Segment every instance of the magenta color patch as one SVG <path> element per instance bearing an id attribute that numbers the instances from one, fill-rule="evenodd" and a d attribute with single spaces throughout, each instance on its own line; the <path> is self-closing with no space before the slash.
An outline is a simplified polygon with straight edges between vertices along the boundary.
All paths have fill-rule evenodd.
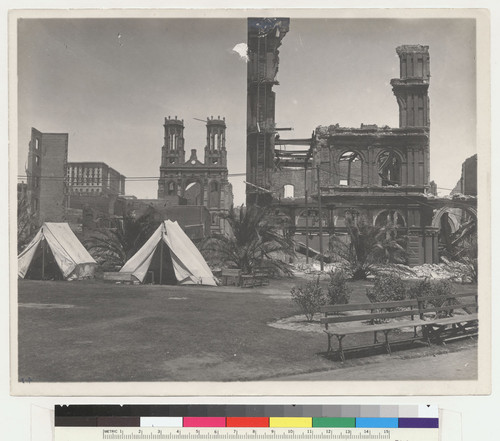
<path id="1" fill-rule="evenodd" d="M 226 427 L 226 417 L 183 417 L 183 427 Z"/>

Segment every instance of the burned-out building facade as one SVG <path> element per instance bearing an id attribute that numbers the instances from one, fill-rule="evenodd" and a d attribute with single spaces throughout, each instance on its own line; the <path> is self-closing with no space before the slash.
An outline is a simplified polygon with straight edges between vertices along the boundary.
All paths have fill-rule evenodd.
<path id="1" fill-rule="evenodd" d="M 342 127 L 338 124 L 317 127 L 309 139 L 283 140 L 277 135 L 278 131 L 274 129 L 274 161 L 269 186 L 261 179 L 255 181 L 272 195 L 272 204 L 281 215 L 287 217 L 288 228 L 294 235 L 296 242 L 308 243 L 311 248 L 327 250 L 332 235 L 347 235 L 347 222 L 356 222 L 361 218 L 374 225 L 383 226 L 389 223 L 407 238 L 408 263 L 413 265 L 438 262 L 438 229 L 433 223 L 434 208 L 426 199 L 430 188 L 430 123 L 428 90 L 430 78 L 429 46 L 417 45 L 402 45 L 396 49 L 400 63 L 400 77 L 390 81 L 399 111 L 399 128 L 362 123 L 358 128 Z M 275 57 L 270 56 L 260 61 L 277 71 L 277 43 L 274 47 Z M 265 72 L 266 68 L 253 61 L 249 44 L 249 71 Z M 258 95 L 257 90 L 251 90 L 249 73 L 249 120 L 252 114 L 252 102 Z M 277 31 L 279 25 L 275 21 L 275 32 L 268 38 L 275 39 L 283 33 Z M 249 40 L 257 31 L 249 24 Z M 253 150 L 248 145 L 247 152 L 250 161 Z M 302 146 L 302 149 L 282 147 L 291 145 Z M 322 205 L 321 218 L 319 212 L 319 197 Z M 252 169 L 247 169 L 247 178 L 252 173 Z M 320 223 L 322 228 L 321 241 L 319 235 Z M 251 190 L 247 189 L 247 203 Z"/>
<path id="2" fill-rule="evenodd" d="M 164 142 L 162 149 L 160 171 L 160 177 L 158 183 L 158 199 L 162 200 L 175 198 L 179 200 L 179 204 L 186 205 L 204 206 L 209 210 L 211 221 L 210 232 L 215 233 L 224 233 L 227 229 L 226 222 L 220 214 L 228 212 L 232 205 L 233 199 L 232 187 L 228 180 L 226 140 L 226 125 L 225 118 L 212 117 L 206 119 L 206 144 L 204 150 L 204 161 L 202 162 L 198 159 L 196 149 L 191 149 L 190 157 L 186 161 L 184 131 L 184 121 L 177 118 L 165 118 L 164 125 Z"/>

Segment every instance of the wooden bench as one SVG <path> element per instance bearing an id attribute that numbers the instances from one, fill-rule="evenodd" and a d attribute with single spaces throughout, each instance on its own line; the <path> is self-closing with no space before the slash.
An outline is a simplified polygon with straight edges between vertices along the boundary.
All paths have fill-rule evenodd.
<path id="1" fill-rule="evenodd" d="M 269 271 L 264 268 L 258 268 L 253 270 L 251 274 L 245 274 L 241 275 L 241 287 L 248 287 L 265 286 L 269 284 Z"/>
<path id="2" fill-rule="evenodd" d="M 221 270 L 221 274 L 222 284 L 227 286 L 228 285 L 240 286 L 241 284 L 241 273 L 242 273 L 241 269 L 236 269 L 224 268 Z"/>
<path id="3" fill-rule="evenodd" d="M 333 352 L 331 340 L 335 336 L 338 341 L 338 348 L 337 352 L 341 360 L 345 361 L 344 349 L 342 340 L 348 335 L 374 332 L 373 343 L 349 347 L 348 350 L 365 349 L 376 346 L 385 346 L 387 353 L 392 354 L 388 335 L 394 330 L 413 326 L 413 336 L 397 340 L 398 343 L 403 342 L 420 340 L 429 345 L 433 341 L 443 344 L 450 340 L 478 335 L 478 301 L 477 294 L 463 293 L 429 297 L 421 297 L 409 300 L 389 302 L 324 306 L 320 311 L 325 314 L 321 321 L 325 326 L 325 332 L 328 338 L 328 352 Z M 377 336 L 378 332 L 383 332 L 385 337 L 384 342 L 379 342 Z M 472 296 L 473 300 L 461 301 Z M 456 310 L 461 310 L 462 314 L 457 314 Z M 339 315 L 346 312 L 351 314 L 345 315 Z M 372 324 L 361 324 L 368 321 Z M 373 324 L 377 321 L 384 323 Z M 352 326 L 353 321 L 358 323 Z M 398 321 L 385 321 L 394 319 Z M 421 330 L 420 335 L 417 328 Z"/>
<path id="4" fill-rule="evenodd" d="M 338 348 L 337 352 L 341 360 L 345 361 L 345 349 L 343 345 L 343 340 L 347 335 L 373 332 L 373 343 L 349 347 L 349 350 L 365 349 L 378 346 L 384 346 L 387 352 L 391 355 L 391 348 L 388 335 L 394 330 L 409 327 L 413 327 L 413 335 L 404 339 L 399 339 L 398 342 L 420 340 L 430 344 L 428 337 L 425 332 L 419 336 L 417 327 L 425 325 L 425 321 L 420 318 L 419 304 L 418 299 L 398 301 L 374 303 L 335 305 L 324 306 L 321 311 L 324 315 L 320 322 L 325 325 L 325 332 L 328 338 L 328 352 L 333 352 L 331 341 L 334 336 L 338 341 Z M 379 342 L 378 335 L 382 331 L 385 337 L 383 342 Z M 371 324 L 363 324 L 367 321 Z M 387 321 L 397 319 L 397 321 Z M 346 315 L 341 313 L 350 313 Z"/>
<path id="5" fill-rule="evenodd" d="M 474 293 L 463 293 L 440 296 L 424 297 L 418 298 L 419 308 L 419 318 L 425 322 L 425 327 L 424 331 L 430 340 L 443 344 L 448 341 L 466 337 L 473 337 L 478 335 L 478 296 Z"/>
<path id="6" fill-rule="evenodd" d="M 132 283 L 134 280 L 132 276 L 132 273 L 110 272 L 104 272 L 103 275 L 103 280 L 107 281 L 120 282 Z"/>

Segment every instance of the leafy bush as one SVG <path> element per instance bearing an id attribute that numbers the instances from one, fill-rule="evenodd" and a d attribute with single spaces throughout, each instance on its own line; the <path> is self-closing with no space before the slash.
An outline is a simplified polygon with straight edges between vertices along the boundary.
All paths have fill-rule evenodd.
<path id="1" fill-rule="evenodd" d="M 405 300 L 407 294 L 407 287 L 404 281 L 399 276 L 393 275 L 380 275 L 375 278 L 373 289 L 367 289 L 367 298 L 373 303 Z"/>
<path id="2" fill-rule="evenodd" d="M 419 297 L 427 297 L 435 295 L 434 292 L 434 284 L 428 278 L 412 283 L 408 290 L 408 297 L 412 299 Z"/>
<path id="3" fill-rule="evenodd" d="M 339 271 L 333 272 L 333 270 L 330 274 L 330 280 L 328 285 L 327 298 L 328 303 L 334 305 L 341 304 L 345 304 L 349 303 L 350 296 L 351 290 L 347 285 L 347 277 L 343 271 Z"/>
<path id="4" fill-rule="evenodd" d="M 408 292 L 410 297 L 413 298 L 419 297 L 421 298 L 439 296 L 452 295 L 456 293 L 451 282 L 448 280 L 431 281 L 426 279 L 418 282 L 411 287 Z M 434 299 L 432 300 L 426 301 L 424 307 L 429 307 L 440 308 L 448 304 L 448 300 L 443 300 Z M 445 317 L 449 315 L 450 311 L 443 310 L 445 311 L 436 311 L 436 317 Z M 455 298 L 452 304 L 460 304 Z"/>
<path id="5" fill-rule="evenodd" d="M 451 295 L 455 294 L 454 288 L 452 284 L 449 280 L 443 280 L 433 281 L 426 278 L 415 283 L 410 286 L 408 290 L 408 297 L 412 298 Z"/>
<path id="6" fill-rule="evenodd" d="M 318 279 L 307 282 L 305 286 L 296 286 L 291 289 L 292 300 L 298 305 L 299 305 L 306 317 L 307 321 L 311 322 L 316 312 L 326 303 L 326 299 L 324 295 L 323 290 L 320 285 L 318 276 Z"/>

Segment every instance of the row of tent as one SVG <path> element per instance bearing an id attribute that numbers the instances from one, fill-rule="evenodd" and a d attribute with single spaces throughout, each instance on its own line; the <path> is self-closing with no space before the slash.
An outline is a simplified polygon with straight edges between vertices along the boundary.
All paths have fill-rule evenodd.
<path id="1" fill-rule="evenodd" d="M 158 228 L 144 245 L 125 264 L 119 272 L 129 274 L 136 280 L 142 283 L 151 267 L 159 268 L 160 274 L 163 270 L 166 275 L 170 275 L 170 281 L 181 285 L 188 284 L 217 285 L 216 279 L 202 255 L 177 222 L 165 220 Z M 59 270 L 61 277 L 65 280 L 77 280 L 94 277 L 96 262 L 74 234 L 67 223 L 44 223 L 34 238 L 18 256 L 18 277 L 23 278 L 44 278 L 44 272 L 50 270 L 51 265 Z"/>

